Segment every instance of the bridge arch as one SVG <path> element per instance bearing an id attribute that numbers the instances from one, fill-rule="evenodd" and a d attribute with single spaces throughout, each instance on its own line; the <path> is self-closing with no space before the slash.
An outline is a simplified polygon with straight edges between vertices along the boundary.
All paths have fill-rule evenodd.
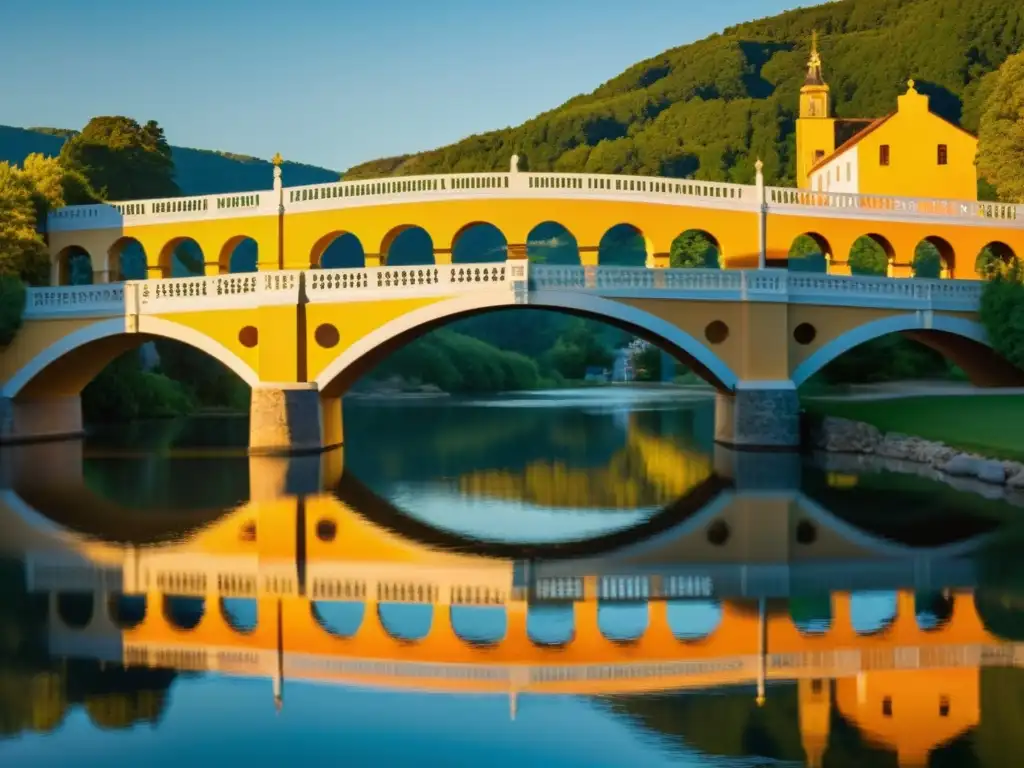
<path id="1" fill-rule="evenodd" d="M 250 272 L 257 272 L 259 260 L 259 244 L 252 236 L 240 234 L 231 237 L 223 244 L 218 254 L 219 274 Z"/>
<path id="2" fill-rule="evenodd" d="M 321 393 L 328 397 L 340 396 L 360 376 L 392 352 L 425 333 L 459 318 L 514 306 L 507 298 L 484 294 L 447 300 L 411 311 L 377 328 L 348 347 L 316 377 L 315 381 Z M 538 291 L 531 294 L 529 307 L 542 308 L 605 321 L 669 349 L 682 357 L 711 384 L 721 391 L 733 391 L 738 381 L 738 375 L 706 345 L 671 323 L 638 308 L 586 293 L 553 291 Z"/>
<path id="3" fill-rule="evenodd" d="M 137 239 L 130 236 L 121 236 L 109 248 L 107 252 L 107 262 L 108 280 L 112 282 L 128 279 L 144 279 L 148 278 L 147 256 L 143 244 Z"/>
<path id="4" fill-rule="evenodd" d="M 393 228 L 384 236 L 379 249 L 381 266 L 415 266 L 435 263 L 434 250 L 436 246 L 430 234 L 424 227 L 413 224 L 402 224 Z M 396 253 L 391 252 L 396 243 L 405 246 Z M 414 254 L 410 257 L 405 254 L 406 249 Z M 399 262 L 395 262 L 394 258 L 399 258 Z"/>
<path id="5" fill-rule="evenodd" d="M 621 222 L 608 228 L 602 236 L 598 245 L 598 264 L 609 266 L 646 266 L 655 251 L 650 239 L 641 228 L 628 222 Z"/>
<path id="6" fill-rule="evenodd" d="M 230 369 L 252 387 L 259 383 L 258 373 L 247 363 L 226 347 L 205 334 L 178 323 L 155 317 L 139 316 L 138 333 L 130 334 L 125 332 L 125 319 L 120 317 L 96 322 L 67 335 L 44 349 L 31 359 L 3 386 L 2 393 L 4 397 L 14 398 L 37 386 L 45 389 L 46 372 L 50 370 L 63 377 L 71 377 L 72 384 L 60 387 L 66 393 L 79 384 L 76 394 L 117 356 L 157 337 L 175 340 L 203 351 Z"/>
<path id="7" fill-rule="evenodd" d="M 828 272 L 835 258 L 833 247 L 827 238 L 818 231 L 809 231 L 799 234 L 792 242 L 787 257 L 787 267 L 793 270 L 797 263 L 805 271 L 821 271 Z M 813 258 L 820 255 L 820 259 Z"/>
<path id="8" fill-rule="evenodd" d="M 78 262 L 87 261 L 89 265 L 88 270 L 89 283 L 93 282 L 93 273 L 96 268 L 96 262 L 94 256 L 84 246 L 70 245 L 59 251 L 52 265 L 52 282 L 56 285 L 72 285 L 75 270 L 74 265 Z"/>
<path id="9" fill-rule="evenodd" d="M 928 236 L 921 240 L 915 250 L 914 263 L 915 276 L 928 277 L 954 278 L 956 273 L 956 254 L 953 245 L 943 237 L 937 236 Z M 933 249 L 937 253 L 939 261 L 937 275 L 928 274 L 918 275 L 919 264 L 927 258 L 928 251 Z"/>
<path id="10" fill-rule="evenodd" d="M 1010 245 L 1002 241 L 991 241 L 982 247 L 975 259 L 975 268 L 978 275 L 985 276 L 991 276 L 995 274 L 1001 269 L 1012 264 L 1018 260 L 1019 256 Z"/>
<path id="11" fill-rule="evenodd" d="M 507 260 L 507 252 L 508 240 L 506 235 L 494 224 L 484 221 L 475 221 L 461 227 L 453 237 L 450 245 L 452 258 L 452 263 L 479 264 L 494 262 L 503 262 Z M 471 251 L 466 256 L 468 249 L 477 249 Z"/>
<path id="12" fill-rule="evenodd" d="M 335 230 L 328 233 L 315 242 L 310 252 L 310 268 L 362 268 L 366 266 L 364 245 L 354 233 L 344 230 Z"/>
<path id="13" fill-rule="evenodd" d="M 526 239 L 526 256 L 532 262 L 552 264 L 580 265 L 580 257 L 578 241 L 572 231 L 558 221 L 548 220 L 537 224 L 531 228 Z"/>
<path id="14" fill-rule="evenodd" d="M 180 236 L 170 239 L 160 250 L 157 263 L 163 277 L 168 278 L 173 277 L 173 270 L 174 258 L 180 248 L 184 248 L 184 252 L 199 260 L 200 264 L 192 265 L 198 268 L 198 274 L 203 275 L 203 266 L 206 260 L 206 255 L 203 251 L 201 246 L 194 238 L 187 236 Z"/>
<path id="15" fill-rule="evenodd" d="M 894 333 L 898 333 L 934 349 L 963 370 L 974 384 L 981 386 L 1019 386 L 1024 384 L 1024 372 L 1014 367 L 994 351 L 981 324 L 961 318 L 918 312 L 895 316 L 870 322 L 849 331 L 823 345 L 795 368 L 792 378 L 794 384 L 799 387 L 828 364 L 844 353 L 866 342 Z"/>

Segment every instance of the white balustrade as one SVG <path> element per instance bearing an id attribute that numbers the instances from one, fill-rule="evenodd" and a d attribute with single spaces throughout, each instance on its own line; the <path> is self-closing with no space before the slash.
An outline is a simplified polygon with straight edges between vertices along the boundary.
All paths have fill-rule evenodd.
<path id="1" fill-rule="evenodd" d="M 382 298 L 397 298 L 405 296 L 440 295 L 482 291 L 511 290 L 511 271 L 505 262 L 471 265 L 428 265 L 420 266 L 309 270 L 305 272 L 306 294 L 310 303 L 323 303 L 343 301 L 363 301 Z"/>
<path id="2" fill-rule="evenodd" d="M 846 193 L 775 187 L 767 187 L 766 192 L 766 201 L 769 211 L 776 210 L 802 211 L 806 209 L 830 209 L 867 218 L 894 218 L 919 217 L 931 219 L 973 220 L 977 219 L 1013 223 L 1019 222 L 1019 226 L 1024 226 L 1024 206 L 1007 203 L 941 199 L 935 198 L 918 198 Z"/>
<path id="3" fill-rule="evenodd" d="M 261 306 L 298 304 L 301 285 L 304 281 L 306 300 L 312 303 L 356 302 L 422 296 L 452 296 L 474 293 L 492 293 L 494 305 L 530 302 L 527 292 L 543 292 L 545 305 L 559 292 L 586 292 L 610 298 L 651 297 L 688 300 L 773 302 L 912 310 L 977 311 L 985 284 L 979 281 L 846 276 L 789 272 L 785 270 L 652 269 L 644 267 L 596 267 L 541 265 L 512 261 L 499 263 L 260 272 L 200 277 L 137 281 L 120 284 L 31 288 L 27 290 L 26 319 L 171 313 L 251 308 Z"/>
<path id="4" fill-rule="evenodd" d="M 24 315 L 25 319 L 54 318 L 69 316 L 116 316 L 124 313 L 124 284 L 98 284 L 97 285 L 65 286 L 27 289 Z"/>

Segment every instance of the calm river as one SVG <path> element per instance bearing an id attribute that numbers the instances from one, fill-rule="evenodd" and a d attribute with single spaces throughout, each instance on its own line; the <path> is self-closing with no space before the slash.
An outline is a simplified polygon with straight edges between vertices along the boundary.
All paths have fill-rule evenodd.
<path id="1" fill-rule="evenodd" d="M 223 765 L 512 766 L 1013 766 L 1024 762 L 1024 566 L 1016 555 L 1021 537 L 1018 506 L 922 478 L 882 471 L 822 470 L 813 459 L 771 453 L 740 454 L 714 446 L 713 403 L 675 390 L 607 388 L 482 398 L 346 402 L 344 449 L 319 458 L 247 458 L 245 420 L 209 417 L 97 431 L 85 442 L 11 448 L 0 453 L 0 766 L 219 766 Z"/>

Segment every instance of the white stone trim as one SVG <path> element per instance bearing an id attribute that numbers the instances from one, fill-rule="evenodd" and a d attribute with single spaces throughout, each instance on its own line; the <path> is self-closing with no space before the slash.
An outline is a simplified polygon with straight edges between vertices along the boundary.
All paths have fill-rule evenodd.
<path id="1" fill-rule="evenodd" d="M 13 398 L 38 374 L 61 357 L 86 344 L 108 337 L 133 333 L 147 334 L 179 341 L 201 350 L 225 365 L 251 386 L 259 382 L 259 375 L 247 363 L 221 344 L 202 332 L 174 322 L 151 316 L 139 316 L 137 330 L 132 331 L 127 317 L 121 316 L 93 323 L 67 335 L 40 352 L 20 369 L 2 388 L 2 396 Z"/>
<path id="2" fill-rule="evenodd" d="M 512 290 L 514 260 L 473 264 L 432 264 L 388 267 L 317 269 L 304 271 L 305 293 L 308 302 L 312 304 L 388 300 L 429 296 L 450 296 L 466 293 L 495 292 L 505 294 Z"/>
<path id="3" fill-rule="evenodd" d="M 984 327 L 977 323 L 965 319 L 940 315 L 928 319 L 925 312 L 912 312 L 870 322 L 852 329 L 821 347 L 796 368 L 793 374 L 793 382 L 799 387 L 837 357 L 863 343 L 888 334 L 902 331 L 923 330 L 934 330 L 948 333 L 975 341 L 985 346 L 990 347 Z"/>
<path id="4" fill-rule="evenodd" d="M 429 322 L 477 310 L 515 305 L 515 296 L 510 290 L 501 292 L 485 292 L 441 301 L 404 314 L 364 336 L 345 350 L 317 376 L 314 382 L 318 389 L 323 390 L 348 367 L 364 356 L 396 336 L 412 330 Z M 347 329 L 341 326 L 339 330 L 343 337 Z"/>
<path id="5" fill-rule="evenodd" d="M 299 390 L 303 391 L 310 390 L 318 390 L 318 385 L 314 382 L 269 382 L 257 381 L 251 385 L 253 389 L 280 390 Z"/>
<path id="6" fill-rule="evenodd" d="M 637 308 L 588 293 L 548 290 L 530 291 L 528 305 L 583 312 L 597 317 L 621 321 L 645 330 L 688 353 L 714 375 L 727 390 L 734 390 L 739 379 L 737 375 L 705 344 L 671 323 Z"/>

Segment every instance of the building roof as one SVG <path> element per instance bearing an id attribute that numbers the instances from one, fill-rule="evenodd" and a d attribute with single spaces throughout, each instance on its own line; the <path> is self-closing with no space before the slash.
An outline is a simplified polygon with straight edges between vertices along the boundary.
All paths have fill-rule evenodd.
<path id="1" fill-rule="evenodd" d="M 857 133 L 839 147 L 831 154 L 820 160 L 811 167 L 809 173 L 815 172 L 846 152 L 883 125 L 898 113 L 894 112 L 881 118 L 876 119 L 868 124 L 865 128 Z"/>

